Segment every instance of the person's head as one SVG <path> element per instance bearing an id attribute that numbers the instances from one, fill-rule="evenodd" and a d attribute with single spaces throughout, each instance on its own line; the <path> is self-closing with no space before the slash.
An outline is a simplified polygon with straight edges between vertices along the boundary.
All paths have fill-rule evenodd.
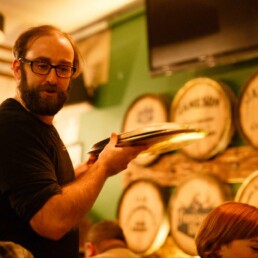
<path id="1" fill-rule="evenodd" d="M 245 258 L 258 258 L 258 209 L 247 204 L 235 202 L 227 202 L 213 209 L 207 216 L 202 223 L 196 235 L 196 239 L 195 240 L 198 253 L 202 258 L 234 258 L 238 257 Z"/>
<path id="2" fill-rule="evenodd" d="M 115 247 L 126 247 L 126 240 L 122 230 L 118 223 L 114 221 L 108 220 L 104 220 L 102 221 L 92 225 L 89 229 L 87 233 L 86 240 L 86 247 L 85 254 L 86 252 L 86 257 L 91 257 L 97 254 L 98 254 Z"/>
<path id="3" fill-rule="evenodd" d="M 0 257 L 3 258 L 33 258 L 33 256 L 28 250 L 24 248 L 20 245 L 13 242 L 8 242 L 10 241 L 4 242 L 6 241 L 0 241 Z"/>
<path id="4" fill-rule="evenodd" d="M 77 76 L 80 72 L 80 55 L 77 47 L 71 36 L 63 32 L 59 28 L 49 25 L 41 25 L 43 26 L 33 27 L 22 33 L 15 42 L 13 49 L 14 56 L 13 69 L 15 78 L 18 83 L 18 94 L 27 109 L 36 114 L 44 116 L 53 116 L 61 109 L 68 97 L 70 83 L 72 78 Z"/>

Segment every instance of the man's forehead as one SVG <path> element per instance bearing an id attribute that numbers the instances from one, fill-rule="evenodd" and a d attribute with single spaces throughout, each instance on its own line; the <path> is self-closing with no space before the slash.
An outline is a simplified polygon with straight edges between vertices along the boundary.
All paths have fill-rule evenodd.
<path id="1" fill-rule="evenodd" d="M 66 59 L 68 61 L 73 61 L 74 57 L 74 51 L 72 46 L 69 40 L 63 36 L 62 36 L 58 34 L 51 35 L 44 35 L 36 38 L 30 42 L 28 43 L 26 56 L 27 58 L 31 57 L 32 58 L 40 56 L 43 56 L 47 58 L 53 58 L 58 57 Z"/>
<path id="2" fill-rule="evenodd" d="M 42 45 L 41 44 L 44 46 L 45 45 L 51 45 L 54 43 L 57 45 L 63 45 L 70 46 L 72 49 L 72 46 L 69 40 L 65 37 L 61 35 L 56 33 L 52 33 L 52 34 L 41 35 L 33 38 L 28 42 L 27 47 L 28 50 L 32 48 L 38 47 Z"/>

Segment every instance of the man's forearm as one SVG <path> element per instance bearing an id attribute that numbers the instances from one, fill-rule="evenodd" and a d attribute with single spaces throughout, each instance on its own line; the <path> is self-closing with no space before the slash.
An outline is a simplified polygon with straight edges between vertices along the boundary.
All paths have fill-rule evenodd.
<path id="1" fill-rule="evenodd" d="M 73 182 L 63 187 L 61 194 L 58 194 L 51 197 L 45 204 L 32 218 L 30 222 L 33 229 L 41 236 L 55 240 L 59 239 L 76 225 L 91 208 L 99 194 L 107 178 L 103 169 L 96 163 L 90 168 L 84 172 Z"/>

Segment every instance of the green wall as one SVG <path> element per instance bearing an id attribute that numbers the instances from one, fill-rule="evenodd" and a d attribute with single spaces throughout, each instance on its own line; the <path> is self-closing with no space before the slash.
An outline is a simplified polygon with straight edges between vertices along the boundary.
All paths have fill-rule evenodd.
<path id="1" fill-rule="evenodd" d="M 80 139 L 84 144 L 86 150 L 96 142 L 110 136 L 112 131 L 120 132 L 124 115 L 128 107 L 135 98 L 143 94 L 151 93 L 164 94 L 172 98 L 177 93 L 178 89 L 191 79 L 200 76 L 206 76 L 226 83 L 238 95 L 252 74 L 258 70 L 258 60 L 254 60 L 231 65 L 206 69 L 194 72 L 190 71 L 177 73 L 168 77 L 164 76 L 155 77 L 151 77 L 148 68 L 147 40 L 145 14 L 144 10 L 140 10 L 132 15 L 118 22 L 114 22 L 111 26 L 112 32 L 111 43 L 109 81 L 106 85 L 101 85 L 95 95 L 93 110 L 83 115 L 81 119 L 81 126 Z M 103 218 L 115 218 L 117 206 L 122 192 L 122 175 L 120 174 L 109 179 L 106 183 L 90 214 L 89 215 L 96 219 Z M 231 144 L 234 145 L 241 144 L 242 140 L 238 135 Z"/>

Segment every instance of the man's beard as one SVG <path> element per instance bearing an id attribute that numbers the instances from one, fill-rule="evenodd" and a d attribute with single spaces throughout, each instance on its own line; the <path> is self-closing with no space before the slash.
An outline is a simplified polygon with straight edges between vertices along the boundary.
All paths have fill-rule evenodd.
<path id="1" fill-rule="evenodd" d="M 51 85 L 47 83 L 38 87 L 33 88 L 29 88 L 28 85 L 25 71 L 24 70 L 22 66 L 21 69 L 21 81 L 18 87 L 21 95 L 21 97 L 27 109 L 31 111 L 33 113 L 38 115 L 49 116 L 53 116 L 61 109 L 68 98 L 68 91 L 66 92 L 60 91 L 57 86 L 58 85 Z M 42 97 L 41 92 L 46 91 L 46 90 L 57 94 L 56 98 L 48 96 L 43 96 Z"/>

